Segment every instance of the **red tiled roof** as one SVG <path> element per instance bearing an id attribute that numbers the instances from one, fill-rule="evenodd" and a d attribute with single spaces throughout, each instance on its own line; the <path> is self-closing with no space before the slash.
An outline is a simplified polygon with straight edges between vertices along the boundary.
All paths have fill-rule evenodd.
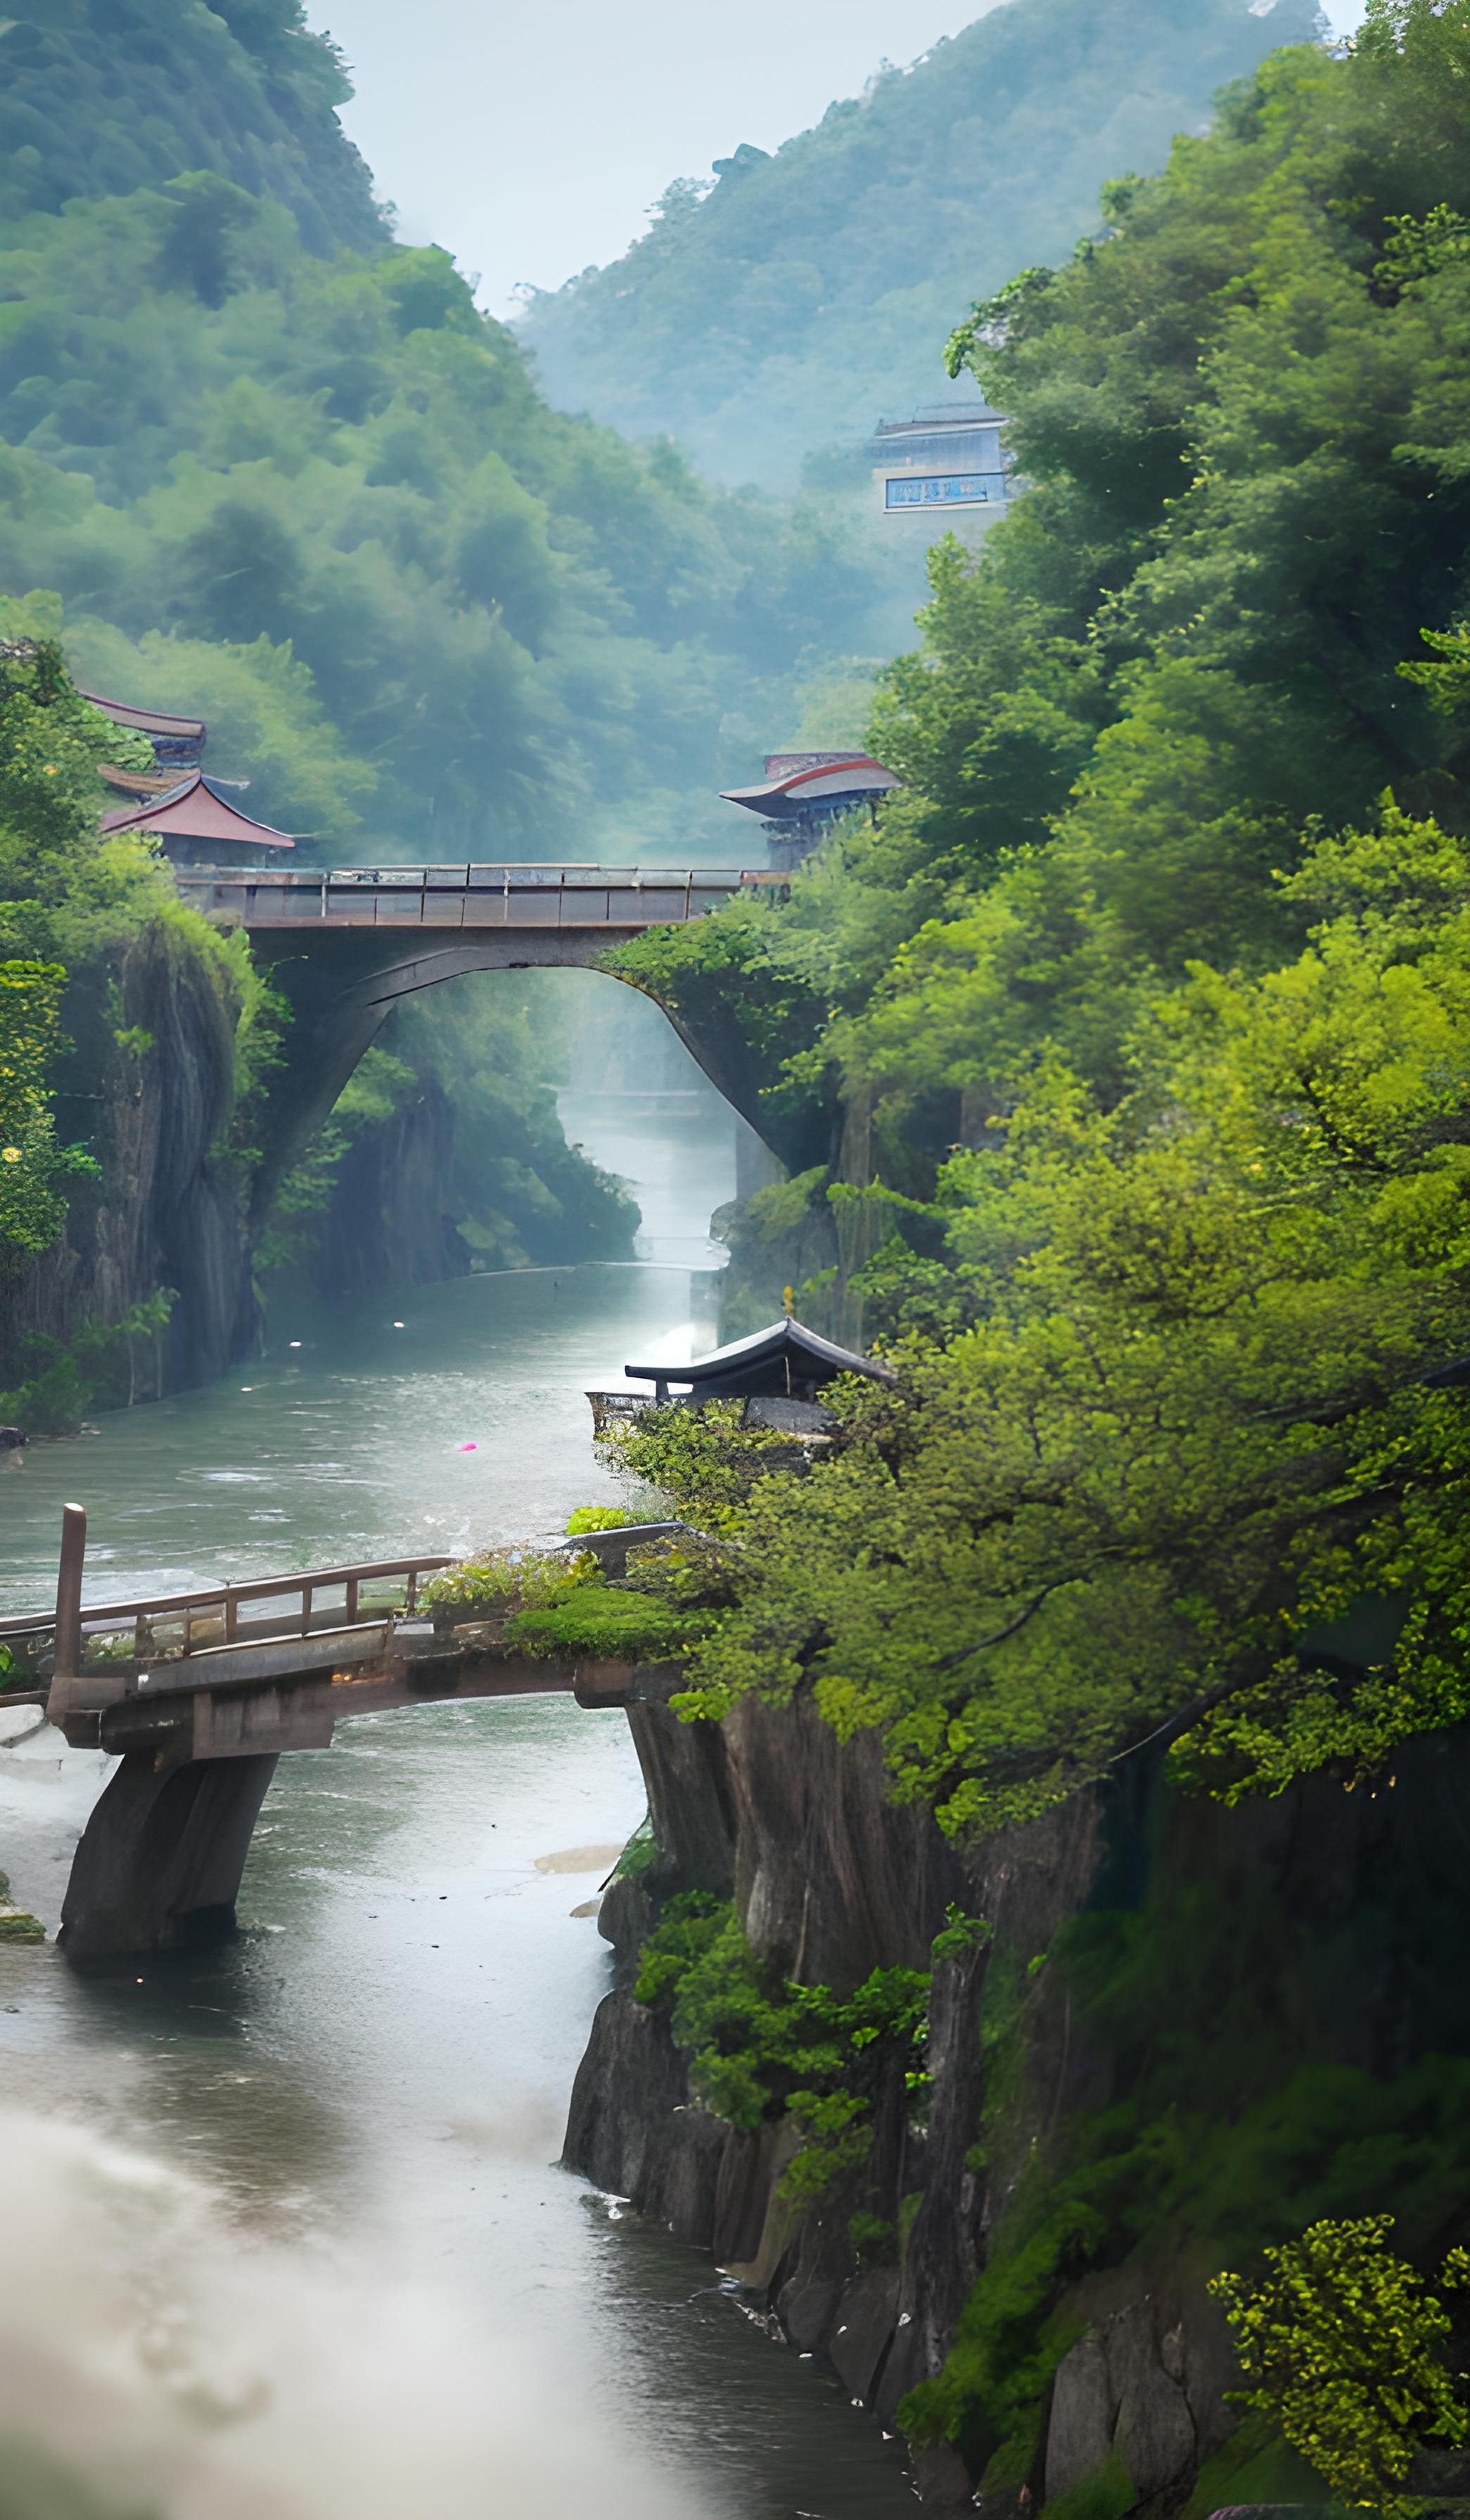
<path id="1" fill-rule="evenodd" d="M 763 782 L 748 788 L 721 792 L 722 800 L 736 802 L 753 810 L 778 816 L 797 813 L 806 804 L 840 795 L 878 795 L 899 787 L 897 778 L 870 755 L 851 755 Z"/>
<path id="2" fill-rule="evenodd" d="M 164 795 L 131 811 L 105 816 L 100 829 L 106 833 L 132 830 L 171 837 L 240 845 L 292 849 L 297 840 L 245 815 L 228 802 L 199 770 Z"/>

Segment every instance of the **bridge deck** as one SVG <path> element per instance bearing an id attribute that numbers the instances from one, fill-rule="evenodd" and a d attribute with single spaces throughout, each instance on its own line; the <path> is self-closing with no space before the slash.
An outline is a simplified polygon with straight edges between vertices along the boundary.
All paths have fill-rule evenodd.
<path id="1" fill-rule="evenodd" d="M 311 870 L 176 869 L 175 881 L 182 898 L 206 913 L 232 916 L 248 927 L 423 928 L 460 932 L 513 928 L 626 930 L 684 922 L 706 915 L 739 892 L 769 880 L 753 873 L 725 870 L 615 869 L 596 865 L 390 866 Z"/>
<path id="2" fill-rule="evenodd" d="M 538 1663 L 505 1642 L 500 1620 L 469 1609 L 426 1619 L 417 1601 L 419 1579 L 451 1563 L 445 1556 L 426 1556 L 332 1567 L 83 1606 L 80 1599 L 86 1518 L 80 1507 L 66 1508 L 56 1612 L 20 1614 L 0 1621 L 0 1639 L 28 1643 L 31 1667 L 53 1666 L 46 1697 L 48 1716 L 72 1741 L 121 1751 L 148 1743 L 173 1759 L 240 1756 L 265 1749 L 326 1746 L 339 1714 L 431 1699 L 573 1689 L 584 1704 L 622 1703 L 634 1674 L 627 1663 Z M 587 1536 L 599 1555 L 624 1557 L 629 1542 L 668 1531 L 662 1523 Z"/>

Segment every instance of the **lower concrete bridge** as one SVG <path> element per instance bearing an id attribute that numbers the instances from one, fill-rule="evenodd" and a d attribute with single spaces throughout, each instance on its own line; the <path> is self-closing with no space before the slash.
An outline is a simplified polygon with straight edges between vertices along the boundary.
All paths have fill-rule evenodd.
<path id="1" fill-rule="evenodd" d="M 120 1758 L 78 1844 L 63 1908 L 61 1942 L 70 1958 L 83 1960 L 199 1946 L 233 1934 L 237 1894 L 254 1823 L 282 1753 L 327 1747 L 342 1717 L 436 1702 L 568 1691 L 585 1708 L 628 1705 L 656 1673 L 625 1662 L 534 1660 L 505 1645 L 501 1622 L 474 1612 L 424 1614 L 420 1585 L 452 1561 L 438 1555 L 318 1569 L 179 1593 L 82 1605 L 86 1520 L 80 1506 L 65 1508 L 56 1611 L 0 1618 L 0 1637 L 44 1685 L 6 1692 L 6 1703 L 35 1703 L 74 1747 L 99 1747 Z M 633 1544 L 674 1528 L 661 1523 L 585 1536 L 566 1545 L 594 1552 L 616 1570 Z"/>

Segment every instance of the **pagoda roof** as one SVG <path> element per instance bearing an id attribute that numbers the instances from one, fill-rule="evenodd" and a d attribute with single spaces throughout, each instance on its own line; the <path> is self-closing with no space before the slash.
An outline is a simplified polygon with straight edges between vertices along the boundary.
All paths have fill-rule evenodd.
<path id="1" fill-rule="evenodd" d="M 853 754 L 765 780 L 754 787 L 720 792 L 722 798 L 775 819 L 798 816 L 811 805 L 841 797 L 867 797 L 889 792 L 901 785 L 897 777 L 870 755 Z"/>
<path id="2" fill-rule="evenodd" d="M 763 1328 L 682 1365 L 624 1366 L 625 1378 L 653 1382 L 658 1386 L 688 1386 L 705 1398 L 761 1394 L 789 1389 L 793 1383 L 822 1383 L 848 1372 L 892 1385 L 898 1379 L 890 1367 L 843 1347 L 790 1318 L 783 1318 Z"/>
<path id="3" fill-rule="evenodd" d="M 131 811 L 107 815 L 100 826 L 106 834 L 125 831 L 147 832 L 167 838 L 198 840 L 228 845 L 293 849 L 296 839 L 240 812 L 220 791 L 220 786 L 197 770 L 161 796 Z"/>
<path id="4" fill-rule="evenodd" d="M 161 796 L 172 791 L 180 783 L 176 773 L 145 773 L 107 763 L 98 763 L 97 772 L 104 785 L 120 792 L 137 802 Z"/>
<path id="5" fill-rule="evenodd" d="M 193 717 L 139 707 L 83 690 L 80 697 L 105 713 L 116 724 L 145 735 L 203 742 L 206 735 L 205 722 Z"/>

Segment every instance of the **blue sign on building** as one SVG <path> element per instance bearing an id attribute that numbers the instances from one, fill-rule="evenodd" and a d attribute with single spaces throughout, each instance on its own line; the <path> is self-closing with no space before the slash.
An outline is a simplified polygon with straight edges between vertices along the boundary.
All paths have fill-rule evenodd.
<path id="1" fill-rule="evenodd" d="M 958 507 L 1005 499 L 1005 475 L 998 472 L 923 475 L 889 476 L 885 485 L 885 505 L 890 510 L 909 508 Z"/>

